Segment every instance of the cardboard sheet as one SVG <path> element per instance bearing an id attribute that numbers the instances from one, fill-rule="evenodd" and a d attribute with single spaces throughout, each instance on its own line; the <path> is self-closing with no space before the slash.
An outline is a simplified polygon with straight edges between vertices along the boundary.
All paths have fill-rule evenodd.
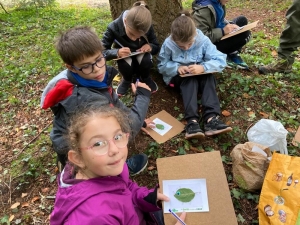
<path id="1" fill-rule="evenodd" d="M 292 144 L 295 146 L 299 146 L 300 142 L 300 126 L 299 126 L 297 131 L 292 141 Z"/>
<path id="2" fill-rule="evenodd" d="M 114 59 L 113 60 L 117 61 L 118 60 L 127 58 L 133 56 L 141 54 L 144 54 L 146 52 L 132 52 L 130 55 L 125 57 Z"/>
<path id="3" fill-rule="evenodd" d="M 186 224 L 191 225 L 238 225 L 232 202 L 224 169 L 219 151 L 209 152 L 162 158 L 157 158 L 157 166 L 160 190 L 163 190 L 163 180 L 197 179 L 205 178 L 206 180 L 209 209 L 209 212 L 188 212 L 185 221 Z M 169 213 L 164 214 L 165 225 L 173 225 L 176 223 L 176 219 Z"/>
<path id="4" fill-rule="evenodd" d="M 215 73 L 219 73 L 216 71 L 212 71 L 214 72 L 210 72 L 198 74 L 191 74 L 187 73 L 189 74 L 183 74 L 179 76 L 184 77 L 194 76 L 206 74 Z"/>
<path id="5" fill-rule="evenodd" d="M 159 119 L 159 120 L 163 121 L 168 124 L 172 126 L 172 128 L 166 133 L 163 136 L 158 133 L 152 129 L 151 128 L 147 128 L 151 137 L 160 144 L 165 142 L 183 131 L 184 129 L 184 125 L 179 121 L 164 110 L 162 110 L 162 111 L 150 117 L 151 120 Z"/>
<path id="6" fill-rule="evenodd" d="M 225 35 L 220 39 L 222 40 L 228 38 L 241 33 L 251 29 L 257 26 L 257 23 L 260 21 L 258 20 L 254 22 L 246 25 L 241 29 L 236 31 L 237 32 L 230 33 L 226 35 Z"/>

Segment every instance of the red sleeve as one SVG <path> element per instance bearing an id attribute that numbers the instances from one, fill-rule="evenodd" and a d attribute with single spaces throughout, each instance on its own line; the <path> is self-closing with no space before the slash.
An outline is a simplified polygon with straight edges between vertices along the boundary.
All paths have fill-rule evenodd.
<path id="1" fill-rule="evenodd" d="M 53 89 L 49 91 L 44 100 L 42 108 L 45 109 L 46 109 L 55 105 L 59 102 L 65 99 L 71 95 L 72 95 L 74 85 L 67 80 L 65 79 L 59 80 Z"/>

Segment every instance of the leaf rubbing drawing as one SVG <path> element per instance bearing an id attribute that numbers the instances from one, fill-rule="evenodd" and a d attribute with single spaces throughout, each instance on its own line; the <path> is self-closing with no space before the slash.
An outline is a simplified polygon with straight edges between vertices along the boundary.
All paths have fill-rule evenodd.
<path id="1" fill-rule="evenodd" d="M 190 189 L 188 188 L 181 188 L 177 190 L 174 196 L 176 199 L 182 202 L 189 202 L 195 197 L 195 193 Z"/>
<path id="2" fill-rule="evenodd" d="M 162 130 L 164 130 L 164 125 L 160 124 L 156 124 L 156 128 Z"/>

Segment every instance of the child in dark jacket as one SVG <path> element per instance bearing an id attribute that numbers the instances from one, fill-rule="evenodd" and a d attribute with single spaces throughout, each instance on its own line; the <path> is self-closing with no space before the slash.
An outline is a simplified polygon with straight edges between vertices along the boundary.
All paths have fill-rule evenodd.
<path id="1" fill-rule="evenodd" d="M 50 218 L 50 225 L 71 224 L 100 224 L 123 225 L 163 225 L 162 213 L 157 205 L 157 201 L 169 201 L 168 197 L 158 192 L 157 188 L 153 189 L 149 189 L 145 187 L 140 187 L 134 182 L 129 179 L 128 169 L 125 162 L 128 152 L 127 144 L 130 137 L 130 128 L 127 115 L 118 108 L 107 105 L 99 107 L 92 106 L 81 111 L 72 118 L 69 128 L 68 139 L 71 149 L 68 153 L 68 158 L 70 162 L 64 169 L 58 178 L 59 186 L 53 211 Z"/>
<path id="2" fill-rule="evenodd" d="M 220 72 L 226 67 L 226 55 L 217 50 L 215 45 L 199 30 L 195 28 L 195 24 L 188 11 L 183 11 L 173 22 L 171 26 L 171 35 L 164 41 L 158 57 L 158 69 L 167 85 L 173 86 L 181 91 L 185 112 L 185 118 L 187 122 L 186 128 L 186 138 L 203 138 L 204 135 L 209 136 L 229 132 L 233 129 L 222 122 L 219 117 L 220 113 L 220 105 L 216 90 L 216 81 L 213 72 Z M 197 97 L 198 93 L 201 93 L 202 115 L 204 123 L 204 133 L 199 124 L 199 113 Z M 187 73 L 196 75 L 184 77 L 179 76 Z"/>
<path id="3" fill-rule="evenodd" d="M 152 94 L 158 90 L 157 84 L 150 78 L 150 70 L 153 64 L 151 57 L 159 52 L 159 45 L 156 38 L 152 24 L 152 17 L 147 5 L 142 1 L 137 1 L 130 10 L 125 11 L 115 20 L 109 24 L 107 29 L 102 38 L 102 42 L 105 49 L 104 52 L 107 60 L 122 58 L 122 59 L 117 60 L 118 69 L 123 77 L 121 82 L 116 91 L 119 96 L 125 95 L 132 82 L 135 82 L 134 76 L 141 81 L 146 83 L 151 89 Z M 129 56 L 134 52 L 145 52 L 142 54 Z M 111 48 L 114 43 L 114 49 Z"/>
<path id="4" fill-rule="evenodd" d="M 247 65 L 242 59 L 239 54 L 243 46 L 249 41 L 251 37 L 251 31 L 246 31 L 223 40 L 220 39 L 225 35 L 228 34 L 236 29 L 245 25 L 247 25 L 248 21 L 246 17 L 241 15 L 235 18 L 231 21 L 228 21 L 225 19 L 226 15 L 226 9 L 225 4 L 230 0 L 196 0 L 192 2 L 193 12 L 193 17 L 195 21 L 197 29 L 199 29 L 216 45 L 217 49 L 223 53 L 227 54 L 227 62 L 230 67 L 235 67 L 243 69 L 248 69 Z"/>
<path id="5" fill-rule="evenodd" d="M 132 135 L 133 137 L 138 133 L 142 126 L 148 126 L 144 121 L 147 112 L 151 94 L 150 89 L 145 83 L 139 82 L 137 86 L 135 102 L 131 110 L 124 105 L 118 98 L 112 87 L 112 80 L 119 72 L 112 67 L 106 65 L 106 61 L 101 42 L 96 33 L 90 27 L 75 27 L 65 32 L 57 39 L 56 48 L 67 68 L 55 77 L 49 82 L 42 95 L 41 102 L 41 108 L 46 109 L 51 108 L 54 115 L 53 127 L 50 136 L 54 149 L 58 156 L 60 163 L 64 166 L 66 162 L 66 156 L 70 148 L 65 138 L 67 131 L 70 117 L 79 110 L 89 105 L 104 105 L 109 104 L 123 110 L 131 120 Z M 134 156 L 127 161 L 130 170 L 132 174 L 137 174 L 145 168 L 147 163 L 147 157 L 144 153 Z"/>

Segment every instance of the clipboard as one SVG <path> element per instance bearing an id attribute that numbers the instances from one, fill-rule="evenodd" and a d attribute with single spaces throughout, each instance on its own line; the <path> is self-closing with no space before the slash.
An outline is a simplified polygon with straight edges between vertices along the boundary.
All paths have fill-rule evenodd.
<path id="1" fill-rule="evenodd" d="M 207 72 L 199 74 L 192 74 L 186 73 L 188 74 L 181 74 L 178 76 L 182 77 L 185 77 L 194 76 L 207 74 L 216 73 L 220 73 L 217 71 L 213 71 L 211 72 Z"/>
<path id="2" fill-rule="evenodd" d="M 257 26 L 257 23 L 260 21 L 258 20 L 254 22 L 246 25 L 242 27 L 234 32 L 232 32 L 223 36 L 220 40 L 223 40 L 236 35 L 251 29 Z"/>
<path id="3" fill-rule="evenodd" d="M 182 132 L 184 129 L 184 125 L 179 121 L 171 115 L 164 110 L 163 110 L 158 113 L 150 117 L 151 120 L 153 120 L 157 118 L 171 125 L 172 127 L 167 133 L 162 136 L 156 132 L 152 129 L 151 128 L 147 128 L 147 131 L 149 131 L 149 135 L 158 143 L 160 144 L 165 142 L 175 136 Z"/>
<path id="4" fill-rule="evenodd" d="M 144 52 L 132 52 L 131 54 L 125 57 L 114 59 L 112 59 L 116 61 L 122 59 L 123 59 L 137 55 L 146 53 Z"/>
<path id="5" fill-rule="evenodd" d="M 192 154 L 162 158 L 156 159 L 160 190 L 163 190 L 163 180 L 197 179 L 206 178 L 207 193 L 209 206 L 209 212 L 188 212 L 186 216 L 185 223 L 189 225 L 238 225 L 230 193 L 226 176 L 222 162 L 221 156 L 219 151 L 213 151 L 202 153 Z M 164 216 L 165 225 L 173 225 L 177 222 L 174 216 L 169 213 L 165 213 Z"/>

